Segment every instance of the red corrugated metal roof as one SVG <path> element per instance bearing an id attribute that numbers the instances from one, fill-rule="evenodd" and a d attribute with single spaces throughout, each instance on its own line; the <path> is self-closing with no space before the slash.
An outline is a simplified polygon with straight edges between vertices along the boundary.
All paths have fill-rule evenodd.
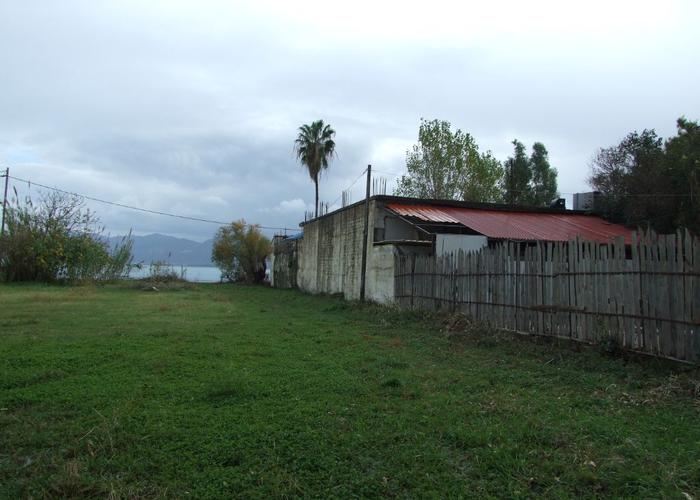
<path id="1" fill-rule="evenodd" d="M 591 240 L 609 244 L 615 237 L 623 236 L 627 244 L 631 243 L 631 231 L 621 225 L 609 223 L 600 217 L 582 214 L 511 211 L 428 205 L 414 205 L 390 203 L 387 207 L 402 216 L 416 218 L 426 222 L 441 223 L 458 223 L 490 238 L 521 240 L 567 241 L 580 237 L 584 240 Z"/>

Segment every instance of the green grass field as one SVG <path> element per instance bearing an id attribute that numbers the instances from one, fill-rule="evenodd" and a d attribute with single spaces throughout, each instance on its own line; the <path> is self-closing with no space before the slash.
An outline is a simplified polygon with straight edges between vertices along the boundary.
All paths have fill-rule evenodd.
<path id="1" fill-rule="evenodd" d="M 662 497 L 686 499 L 700 494 L 700 408 L 698 372 L 656 361 L 611 359 L 591 350 L 583 351 L 480 331 L 446 335 L 439 319 L 347 304 L 336 298 L 307 296 L 295 291 L 207 284 L 189 290 L 146 292 L 125 286 L 89 287 L 6 286 L 0 286 L 0 497 L 283 497 L 287 496 L 346 497 L 400 496 L 405 497 Z"/>

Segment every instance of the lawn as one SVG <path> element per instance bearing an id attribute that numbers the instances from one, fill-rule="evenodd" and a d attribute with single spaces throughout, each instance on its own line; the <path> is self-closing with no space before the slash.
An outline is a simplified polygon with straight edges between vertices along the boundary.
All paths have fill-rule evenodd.
<path id="1" fill-rule="evenodd" d="M 447 333 L 440 319 L 344 303 L 340 299 L 258 287 L 203 285 L 191 289 L 148 292 L 123 286 L 88 287 L 10 286 L 0 286 L 0 497 L 267 497 L 304 496 L 327 497 L 459 497 L 592 496 L 686 498 L 700 494 L 700 399 L 699 372 L 655 361 L 612 358 L 600 353 L 495 334 L 476 328 Z"/>

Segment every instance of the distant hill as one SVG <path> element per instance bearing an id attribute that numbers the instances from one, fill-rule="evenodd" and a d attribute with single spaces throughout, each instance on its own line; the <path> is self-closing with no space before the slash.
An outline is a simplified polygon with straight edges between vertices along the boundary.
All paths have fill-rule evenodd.
<path id="1" fill-rule="evenodd" d="M 164 261 L 172 265 L 187 266 L 212 266 L 211 255 L 213 240 L 208 240 L 201 243 L 191 240 L 159 234 L 152 234 L 143 236 L 132 236 L 133 242 L 133 262 L 149 264 L 154 261 Z M 109 237 L 110 244 L 114 245 L 122 240 L 122 236 Z"/>

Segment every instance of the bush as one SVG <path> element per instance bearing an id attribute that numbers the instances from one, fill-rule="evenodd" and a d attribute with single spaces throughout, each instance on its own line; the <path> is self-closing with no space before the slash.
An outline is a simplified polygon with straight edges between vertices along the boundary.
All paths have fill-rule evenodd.
<path id="1" fill-rule="evenodd" d="M 150 264 L 148 276 L 144 279 L 151 282 L 162 283 L 182 281 L 186 281 L 186 271 L 183 267 L 179 272 L 171 265 L 164 261 L 155 261 Z"/>
<path id="2" fill-rule="evenodd" d="M 271 251 L 270 241 L 262 234 L 258 226 L 246 224 L 245 220 L 241 219 L 219 229 L 215 235 L 212 253 L 212 260 L 221 270 L 222 278 L 231 281 L 240 281 L 248 283 L 261 283 L 265 277 L 265 260 Z"/>
<path id="3" fill-rule="evenodd" d="M 29 197 L 20 203 L 16 191 L 14 201 L 7 207 L 5 231 L 0 239 L 0 278 L 9 281 L 29 281 L 50 282 L 62 280 L 72 282 L 119 279 L 128 274 L 132 256 L 132 241 L 130 236 L 125 237 L 114 249 L 110 249 L 106 240 L 100 237 L 103 231 L 95 214 L 85 209 L 82 199 L 77 196 L 55 193 L 43 196 L 36 206 Z"/>

